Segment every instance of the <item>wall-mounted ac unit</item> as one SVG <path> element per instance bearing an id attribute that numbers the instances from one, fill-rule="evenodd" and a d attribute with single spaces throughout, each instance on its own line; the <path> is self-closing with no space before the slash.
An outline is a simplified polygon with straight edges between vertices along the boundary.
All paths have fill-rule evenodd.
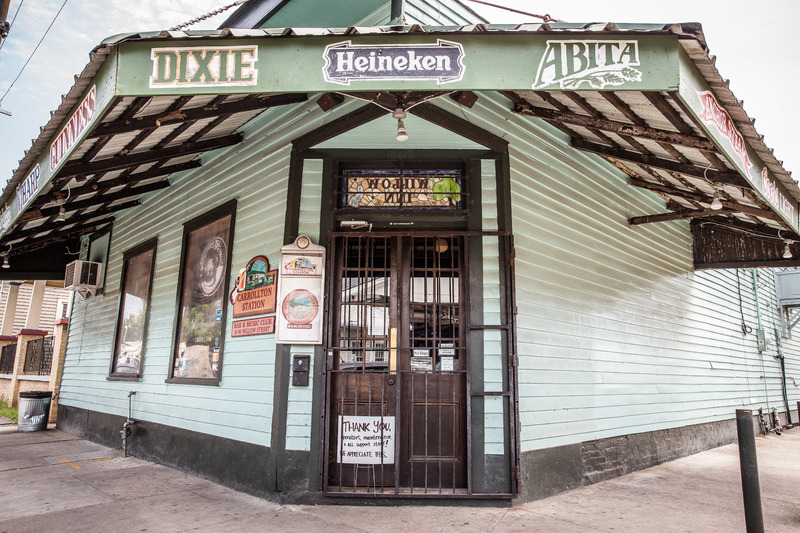
<path id="1" fill-rule="evenodd" d="M 66 268 L 64 286 L 65 289 L 79 292 L 84 298 L 90 293 L 94 295 L 98 285 L 98 280 L 102 265 L 103 263 L 77 260 L 68 264 Z"/>

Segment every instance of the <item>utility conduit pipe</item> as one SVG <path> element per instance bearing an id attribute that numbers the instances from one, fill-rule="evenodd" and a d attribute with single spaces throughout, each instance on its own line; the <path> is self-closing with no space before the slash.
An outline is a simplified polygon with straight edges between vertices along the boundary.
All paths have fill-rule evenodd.
<path id="1" fill-rule="evenodd" d="M 132 431 L 131 426 L 136 425 L 136 421 L 132 419 L 132 396 L 136 394 L 135 390 L 128 393 L 128 413 L 126 421 L 123 425 L 123 429 L 120 431 L 122 439 L 123 457 L 128 457 L 127 448 L 127 442 L 128 438 L 132 435 Z"/>

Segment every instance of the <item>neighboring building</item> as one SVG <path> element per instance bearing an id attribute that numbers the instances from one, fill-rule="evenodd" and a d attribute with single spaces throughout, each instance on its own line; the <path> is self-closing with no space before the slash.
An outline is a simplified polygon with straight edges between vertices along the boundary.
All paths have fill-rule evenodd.
<path id="1" fill-rule="evenodd" d="M 228 23 L 259 28 L 206 32 L 156 32 L 118 36 L 101 44 L 0 198 L 5 205 L 0 245 L 11 244 L 11 270 L 56 277 L 40 258 L 78 250 L 103 266 L 94 288 L 75 298 L 59 405 L 59 428 L 116 447 L 130 400 L 135 424 L 127 445 L 132 454 L 169 464 L 257 494 L 279 494 L 288 501 L 326 501 L 330 498 L 452 498 L 532 500 L 735 440 L 734 410 L 775 407 L 796 422 L 799 343 L 786 336 L 772 270 L 799 266 L 798 186 L 769 151 L 710 60 L 699 24 L 546 24 L 492 27 L 457 1 L 408 1 L 402 25 L 399 2 L 333 3 L 248 1 Z"/>

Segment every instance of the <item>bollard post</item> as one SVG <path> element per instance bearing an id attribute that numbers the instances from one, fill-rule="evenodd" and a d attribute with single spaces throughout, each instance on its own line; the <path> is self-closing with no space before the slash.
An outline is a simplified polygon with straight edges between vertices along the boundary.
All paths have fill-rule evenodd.
<path id="1" fill-rule="evenodd" d="M 736 409 L 736 416 L 738 439 L 743 496 L 745 512 L 746 529 L 747 533 L 764 533 L 763 517 L 758 470 L 752 412 L 750 410 Z"/>

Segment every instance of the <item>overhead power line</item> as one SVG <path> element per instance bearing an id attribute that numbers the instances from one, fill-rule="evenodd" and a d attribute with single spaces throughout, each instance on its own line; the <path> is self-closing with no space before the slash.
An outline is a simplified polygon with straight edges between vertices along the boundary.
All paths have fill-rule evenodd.
<path id="1" fill-rule="evenodd" d="M 514 9 L 509 7 L 491 3 L 481 0 L 468 0 L 468 1 L 492 7 L 527 16 L 529 16 L 541 19 L 546 23 L 549 22 L 563 22 L 559 20 L 552 18 L 549 14 L 541 15 L 535 14 Z"/>
<path id="2" fill-rule="evenodd" d="M 22 74 L 34 55 L 52 27 L 65 6 L 68 0 L 64 0 L 63 3 L 34 49 L 25 63 L 19 73 L 3 95 L 0 99 L 0 105 L 11 89 L 18 80 Z"/>

